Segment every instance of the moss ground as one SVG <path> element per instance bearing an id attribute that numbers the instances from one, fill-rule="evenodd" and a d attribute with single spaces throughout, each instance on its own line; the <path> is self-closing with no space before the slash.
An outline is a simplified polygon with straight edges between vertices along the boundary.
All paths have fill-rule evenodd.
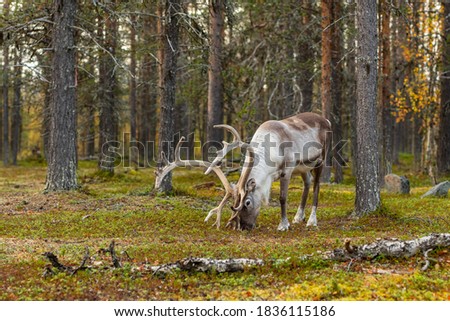
<path id="1" fill-rule="evenodd" d="M 43 164 L 27 162 L 17 167 L 0 167 L 0 300 L 9 300 L 450 300 L 450 254 L 448 249 L 438 249 L 429 254 L 438 260 L 427 271 L 421 271 L 423 260 L 421 256 L 396 260 L 381 258 L 368 262 L 336 263 L 322 260 L 316 256 L 304 261 L 303 256 L 343 246 L 344 239 L 350 238 L 353 244 L 369 243 L 379 238 L 394 237 L 405 240 L 433 233 L 446 233 L 450 231 L 450 202 L 449 198 L 419 199 L 430 186 L 428 178 L 409 171 L 411 158 L 404 154 L 401 163 L 395 171 L 407 175 L 412 184 L 412 193 L 406 196 L 382 194 L 383 209 L 380 213 L 357 220 L 349 219 L 354 203 L 354 187 L 350 178 L 343 185 L 323 185 L 321 189 L 317 229 L 307 229 L 304 224 L 294 226 L 289 231 L 282 233 L 276 231 L 279 220 L 278 183 L 274 183 L 270 205 L 263 209 L 256 230 L 245 232 L 214 228 L 203 220 L 209 210 L 217 205 L 223 195 L 220 183 L 214 176 L 204 176 L 201 170 L 174 170 L 174 193 L 170 196 L 155 195 L 150 192 L 154 180 L 153 169 L 128 170 L 119 168 L 113 178 L 96 174 L 96 162 L 81 162 L 79 172 L 82 188 L 76 192 L 43 194 L 46 169 Z M 222 258 L 239 257 L 260 258 L 273 262 L 265 266 L 230 274 L 178 272 L 161 278 L 135 270 L 131 266 L 145 262 L 156 264 L 172 262 L 188 256 Z M 51 250 L 66 264 L 76 266 L 81 260 L 87 245 L 99 269 L 82 271 L 73 276 L 62 273 L 47 277 L 41 275 L 48 262 L 41 254 Z M 95 252 L 101 248 L 106 248 L 113 238 L 124 265 L 123 269 L 100 269 L 111 264 L 107 258 Z M 292 220 L 301 197 L 302 183 L 300 178 L 295 178 L 290 186 L 288 211 Z M 229 210 L 223 214 L 223 225 L 230 214 Z M 206 182 L 215 182 L 215 187 L 210 184 L 199 185 Z M 231 180 L 238 179 L 235 173 Z"/>

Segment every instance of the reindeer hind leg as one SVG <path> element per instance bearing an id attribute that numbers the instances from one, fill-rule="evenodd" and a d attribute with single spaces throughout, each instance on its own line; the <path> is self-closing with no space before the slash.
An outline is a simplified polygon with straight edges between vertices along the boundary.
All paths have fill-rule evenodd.
<path id="1" fill-rule="evenodd" d="M 314 176 L 313 187 L 313 204 L 311 214 L 308 220 L 307 225 L 308 226 L 317 226 L 316 209 L 317 211 L 318 202 L 320 187 L 320 178 L 322 171 L 323 167 L 323 163 L 313 169 Z"/>
<path id="2" fill-rule="evenodd" d="M 308 196 L 311 183 L 311 176 L 310 172 L 303 173 L 302 171 L 301 175 L 303 180 L 304 186 L 304 188 L 302 194 L 301 203 L 294 218 L 293 223 L 299 223 L 303 221 L 305 221 L 305 209 Z"/>

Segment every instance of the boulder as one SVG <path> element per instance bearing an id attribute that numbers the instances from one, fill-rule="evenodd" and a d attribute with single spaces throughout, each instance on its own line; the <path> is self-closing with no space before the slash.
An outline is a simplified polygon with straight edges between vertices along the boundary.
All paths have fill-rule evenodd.
<path id="1" fill-rule="evenodd" d="M 389 193 L 409 194 L 410 192 L 410 183 L 408 179 L 404 176 L 399 176 L 395 174 L 389 174 L 384 177 L 385 187 Z"/>
<path id="2" fill-rule="evenodd" d="M 449 181 L 445 181 L 436 185 L 420 197 L 422 198 L 431 196 L 446 197 L 447 197 L 449 189 L 450 189 L 450 183 Z"/>

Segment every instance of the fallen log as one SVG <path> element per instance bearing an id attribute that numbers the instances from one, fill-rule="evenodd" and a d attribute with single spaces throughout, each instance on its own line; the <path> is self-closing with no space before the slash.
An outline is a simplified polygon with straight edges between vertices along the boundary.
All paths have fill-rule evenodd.
<path id="1" fill-rule="evenodd" d="M 358 246 L 352 245 L 350 240 L 345 240 L 344 248 L 325 252 L 320 254 L 321 259 L 345 262 L 350 261 L 350 265 L 356 260 L 371 260 L 379 256 L 390 258 L 410 257 L 422 253 L 426 262 L 421 270 L 426 270 L 433 259 L 428 256 L 430 251 L 437 248 L 450 248 L 450 233 L 442 233 L 440 234 L 431 234 L 427 236 L 411 240 L 403 241 L 396 239 L 386 239 Z M 178 271 L 201 272 L 205 273 L 210 272 L 224 273 L 227 272 L 242 272 L 246 268 L 261 266 L 267 264 L 275 264 L 281 261 L 265 261 L 261 259 L 238 258 L 222 259 L 218 259 L 198 257 L 188 257 L 175 262 L 159 265 L 142 264 L 131 266 L 132 270 L 151 273 L 157 276 L 163 276 Z M 82 262 L 77 268 L 66 266 L 60 263 L 57 257 L 53 253 L 49 252 L 43 254 L 50 262 L 54 268 L 72 275 L 81 269 L 93 269 L 97 267 L 93 266 L 84 266 L 89 258 L 89 250 L 86 247 L 86 253 Z M 117 268 L 121 267 L 119 259 L 116 255 L 113 240 L 107 250 L 100 248 L 99 252 L 111 254 L 112 267 Z M 312 258 L 316 255 L 308 255 L 303 258 L 306 259 Z M 48 269 L 43 273 L 47 275 Z"/>
<path id="2" fill-rule="evenodd" d="M 156 275 L 161 274 L 165 274 L 173 272 L 177 270 L 195 272 L 210 272 L 214 271 L 219 273 L 230 272 L 239 272 L 243 271 L 245 267 L 260 266 L 264 264 L 264 260 L 260 259 L 237 258 L 227 259 L 216 259 L 196 257 L 188 257 L 173 263 L 153 266 L 149 265 L 145 266 L 145 269 L 152 272 Z"/>
<path id="3" fill-rule="evenodd" d="M 332 260 L 343 261 L 348 261 L 356 258 L 361 259 L 370 260 L 378 256 L 391 257 L 395 258 L 404 257 L 410 257 L 420 253 L 418 252 L 425 253 L 430 250 L 440 247 L 450 247 L 450 233 L 443 233 L 439 234 L 431 234 L 424 237 L 406 241 L 402 241 L 397 239 L 393 239 L 379 240 L 372 243 L 359 246 L 354 246 L 350 244 L 350 240 L 346 240 L 344 249 L 336 249 L 325 254 L 325 257 Z"/>

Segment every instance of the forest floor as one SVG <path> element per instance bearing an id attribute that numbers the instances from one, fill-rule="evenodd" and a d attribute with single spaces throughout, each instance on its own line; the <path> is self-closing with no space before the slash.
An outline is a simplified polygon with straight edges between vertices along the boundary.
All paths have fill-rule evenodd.
<path id="1" fill-rule="evenodd" d="M 175 169 L 174 174 L 174 196 L 163 196 L 151 194 L 154 178 L 153 169 L 133 170 L 119 168 L 115 177 L 105 177 L 96 173 L 96 162 L 80 161 L 79 178 L 82 188 L 77 192 L 43 194 L 46 166 L 35 162 L 24 163 L 17 167 L 0 167 L 0 300 L 450 300 L 450 249 L 437 249 L 428 254 L 435 259 L 427 270 L 422 271 L 423 255 L 400 259 L 378 257 L 370 261 L 336 262 L 323 259 L 318 253 L 344 247 L 344 239 L 350 239 L 353 245 L 370 243 L 380 238 L 414 239 L 433 233 L 448 233 L 450 229 L 450 200 L 446 198 L 420 198 L 430 187 L 429 179 L 409 171 L 411 159 L 403 154 L 401 165 L 395 168 L 396 173 L 409 176 L 412 188 L 410 195 L 392 195 L 382 192 L 383 210 L 376 214 L 357 220 L 349 218 L 354 205 L 354 182 L 349 179 L 343 184 L 322 185 L 318 213 L 318 228 L 306 228 L 304 224 L 295 225 L 287 232 L 277 232 L 279 220 L 278 191 L 279 183 L 274 183 L 270 204 L 263 208 L 255 230 L 240 232 L 223 227 L 231 214 L 229 208 L 224 212 L 221 230 L 211 226 L 216 217 L 207 223 L 202 222 L 208 211 L 217 205 L 224 193 L 219 182 L 212 174 L 205 176 L 201 170 Z M 159 264 L 173 262 L 190 256 L 216 258 L 259 258 L 271 263 L 233 273 L 194 273 L 179 271 L 161 277 L 137 268 L 144 263 Z M 92 269 L 82 270 L 73 275 L 63 272 L 47 275 L 43 273 L 49 263 L 42 253 L 53 252 L 63 264 L 77 267 L 82 260 L 87 246 L 90 251 Z M 296 177 L 290 185 L 288 213 L 291 221 L 297 209 L 302 188 L 301 179 Z M 99 249 L 108 247 L 113 239 L 116 244 L 116 251 L 122 263 L 122 268 L 111 269 L 111 259 Z M 237 174 L 231 174 L 231 181 L 237 180 Z M 308 203 L 308 216 L 311 206 L 311 197 Z"/>

